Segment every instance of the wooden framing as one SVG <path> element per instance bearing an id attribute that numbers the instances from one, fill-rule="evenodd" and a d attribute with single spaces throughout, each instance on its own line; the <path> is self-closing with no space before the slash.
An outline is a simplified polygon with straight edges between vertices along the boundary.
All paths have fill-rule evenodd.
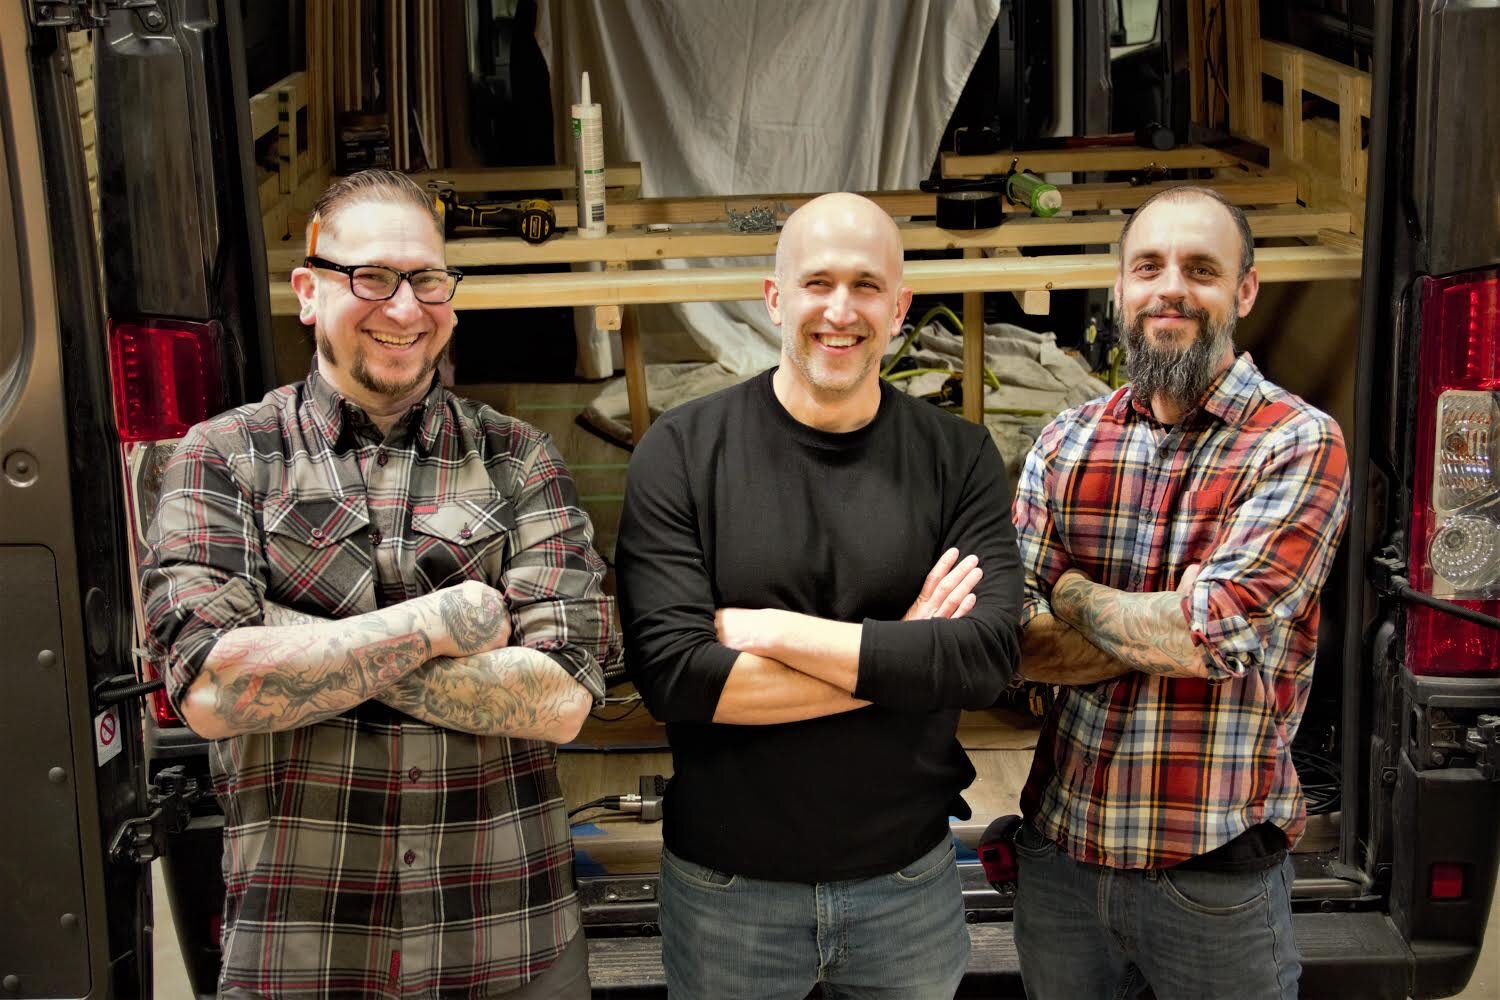
<path id="1" fill-rule="evenodd" d="M 1116 146 L 940 157 L 944 177 L 960 178 L 1002 173 L 1017 167 L 1039 173 L 1174 172 L 1183 179 L 1145 184 L 1083 183 L 1061 185 L 1063 215 L 1041 220 L 1006 202 L 1006 222 L 992 230 L 946 231 L 934 225 L 936 195 L 911 190 L 867 194 L 898 220 L 906 251 L 958 251 L 962 259 L 911 261 L 905 279 L 917 293 L 962 293 L 965 329 L 981 326 L 984 292 L 1010 292 L 1028 314 L 1046 314 L 1053 291 L 1111 287 L 1119 267 L 1113 254 L 1022 256 L 1021 250 L 1063 246 L 1106 247 L 1118 241 L 1126 212 L 1173 183 L 1205 184 L 1247 210 L 1262 282 L 1350 279 L 1360 275 L 1366 168 L 1363 139 L 1370 100 L 1369 73 L 1258 36 L 1260 0 L 1188 0 L 1190 96 L 1194 122 L 1269 146 L 1270 168 L 1241 159 L 1227 148 L 1189 145 L 1166 151 Z M 459 288 L 458 309 L 572 306 L 593 308 L 596 326 L 621 331 L 633 436 L 640 437 L 649 421 L 644 367 L 633 307 L 638 304 L 759 299 L 765 268 L 631 269 L 633 261 L 770 255 L 777 234 L 732 231 L 729 214 L 770 208 L 779 221 L 816 194 L 799 192 L 721 197 L 638 199 L 640 165 L 608 167 L 607 236 L 588 240 L 576 236 L 576 204 L 568 198 L 554 203 L 559 235 L 536 247 L 516 239 L 468 238 L 448 242 L 448 263 L 461 268 L 550 266 L 603 261 L 605 270 L 472 276 Z M 268 232 L 273 314 L 292 315 L 298 306 L 285 277 L 302 259 L 298 234 L 312 199 L 327 181 L 333 148 L 332 113 L 362 107 L 367 73 L 361 25 L 373 14 L 383 26 L 382 69 L 389 86 L 393 156 L 399 168 L 433 160 L 440 144 L 440 6 L 437 0 L 307 0 L 309 65 L 250 102 L 257 136 L 277 126 L 281 171 L 260 185 Z M 450 171 L 437 167 L 413 173 L 417 182 L 441 181 L 464 193 L 573 188 L 575 171 L 569 166 Z M 965 340 L 965 415 L 982 418 L 982 338 Z M 1305 118 L 1304 92 L 1338 107 L 1338 119 Z M 1281 80 L 1284 99 L 1279 105 L 1263 100 L 1263 78 Z M 306 109 L 306 143 L 297 140 L 297 115 Z"/>

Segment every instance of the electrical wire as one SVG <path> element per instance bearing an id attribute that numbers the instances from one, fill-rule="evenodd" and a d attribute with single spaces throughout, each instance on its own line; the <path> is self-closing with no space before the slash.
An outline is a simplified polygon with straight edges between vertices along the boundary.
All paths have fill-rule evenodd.
<path id="1" fill-rule="evenodd" d="M 1340 765 L 1328 756 L 1309 750 L 1293 747 L 1292 757 L 1305 798 L 1308 814 L 1313 815 L 1330 813 L 1338 810 L 1341 799 L 1342 784 Z"/>

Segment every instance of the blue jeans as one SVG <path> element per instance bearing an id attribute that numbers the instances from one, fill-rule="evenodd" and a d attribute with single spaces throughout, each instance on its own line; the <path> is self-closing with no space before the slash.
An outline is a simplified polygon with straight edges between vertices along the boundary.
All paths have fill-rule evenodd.
<path id="1" fill-rule="evenodd" d="M 1292 931 L 1290 890 L 1293 874 L 1291 859 L 1263 871 L 1239 874 L 1199 871 L 1109 869 L 1072 860 L 1028 825 L 1023 826 L 1015 841 L 1019 868 L 1014 930 L 1024 984 L 1031 1000 L 1120 1000 L 1137 996 L 1149 985 L 1158 1000 L 1296 998 L 1301 967 Z"/>
<path id="2" fill-rule="evenodd" d="M 659 890 L 659 918 L 668 993 L 675 1000 L 803 1000 L 817 982 L 826 997 L 895 1000 L 951 1000 L 966 969 L 969 946 L 953 843 L 947 838 L 899 872 L 865 879 L 811 884 L 769 881 L 722 873 L 663 851 Z"/>

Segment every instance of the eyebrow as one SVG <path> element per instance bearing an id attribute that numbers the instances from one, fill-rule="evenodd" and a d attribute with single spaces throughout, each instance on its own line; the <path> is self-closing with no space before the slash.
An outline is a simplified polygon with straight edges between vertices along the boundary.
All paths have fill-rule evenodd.
<path id="1" fill-rule="evenodd" d="M 798 282 L 804 282 L 814 277 L 825 276 L 830 276 L 832 272 L 830 268 L 817 268 L 798 274 Z M 879 274 L 868 270 L 862 270 L 856 273 L 855 280 L 862 280 L 867 279 L 883 284 L 887 279 Z"/>
<path id="2" fill-rule="evenodd" d="M 1185 263 L 1189 265 L 1198 265 L 1207 264 L 1219 270 L 1227 269 L 1226 263 L 1210 253 L 1201 252 L 1186 255 Z M 1132 253 L 1128 258 L 1128 263 L 1135 263 L 1144 260 L 1160 260 L 1164 256 L 1159 250 L 1145 249 L 1140 251 Z"/>

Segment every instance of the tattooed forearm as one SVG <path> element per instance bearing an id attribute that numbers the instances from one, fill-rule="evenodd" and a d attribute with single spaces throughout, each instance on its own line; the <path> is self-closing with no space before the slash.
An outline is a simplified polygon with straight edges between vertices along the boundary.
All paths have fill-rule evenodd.
<path id="1" fill-rule="evenodd" d="M 401 679 L 433 657 L 433 647 L 421 615 L 404 604 L 340 621 L 297 623 L 278 613 L 266 619 L 272 624 L 232 630 L 216 642 L 184 701 L 186 720 L 199 734 L 216 739 L 241 733 L 279 731 L 317 722 L 352 708 Z"/>
<path id="2" fill-rule="evenodd" d="M 589 692 L 548 655 L 528 648 L 512 647 L 462 658 L 436 658 L 379 695 L 380 701 L 433 725 L 481 735 L 495 735 L 562 743 L 573 739 L 593 704 Z"/>
<path id="3" fill-rule="evenodd" d="M 1051 614 L 1041 614 L 1026 624 L 1021 636 L 1021 654 L 1020 673 L 1025 679 L 1042 683 L 1082 686 L 1114 678 L 1132 671 L 1132 666 L 1114 658 L 1089 641 L 1081 632 Z"/>
<path id="4" fill-rule="evenodd" d="M 460 656 L 484 651 L 503 644 L 509 633 L 509 612 L 498 592 L 485 587 L 476 597 L 467 593 L 466 588 L 456 587 L 438 594 L 438 609 L 449 637 L 455 645 Z"/>
<path id="5" fill-rule="evenodd" d="M 562 742 L 572 739 L 593 705 L 588 691 L 549 657 L 535 650 L 513 647 L 461 658 L 436 657 L 375 696 L 384 703 L 431 724 L 476 734 Z M 310 624 L 322 619 L 267 602 L 264 617 L 268 624 Z"/>
<path id="6" fill-rule="evenodd" d="M 1194 644 L 1181 610 L 1181 595 L 1176 592 L 1128 593 L 1094 583 L 1078 572 L 1065 573 L 1052 592 L 1051 605 L 1055 615 L 1075 628 L 1104 653 L 1146 673 L 1175 676 L 1206 677 L 1207 669 L 1202 651 Z"/>

